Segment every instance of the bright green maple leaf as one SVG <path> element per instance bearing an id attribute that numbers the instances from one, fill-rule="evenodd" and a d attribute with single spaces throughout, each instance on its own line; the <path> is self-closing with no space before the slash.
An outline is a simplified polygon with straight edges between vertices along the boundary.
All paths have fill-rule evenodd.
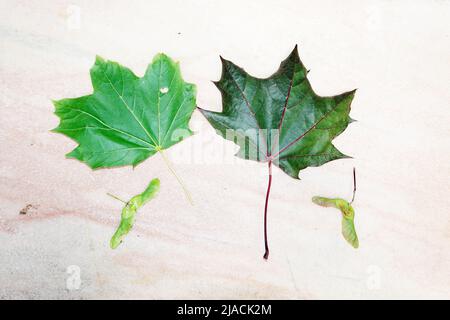
<path id="1" fill-rule="evenodd" d="M 75 140 L 79 145 L 66 157 L 75 158 L 84 162 L 92 168 L 104 168 L 128 165 L 135 166 L 159 151 L 164 159 L 168 163 L 162 151 L 172 146 L 191 134 L 188 124 L 196 105 L 196 86 L 183 81 L 178 63 L 164 54 L 157 54 L 141 79 L 136 76 L 131 70 L 117 63 L 97 57 L 95 63 L 90 72 L 94 93 L 77 98 L 65 99 L 54 101 L 55 113 L 60 119 L 59 126 L 52 131 L 61 133 Z M 179 178 L 177 178 L 185 189 Z"/>
<path id="2" fill-rule="evenodd" d="M 110 245 L 112 249 L 117 248 L 121 243 L 124 236 L 129 233 L 134 223 L 135 215 L 140 208 L 156 196 L 158 192 L 160 187 L 160 183 L 159 179 L 153 179 L 149 184 L 145 190 L 141 193 L 133 197 L 127 202 L 125 204 L 121 214 L 121 220 L 120 224 L 117 229 L 110 241 Z M 123 202 L 125 201 L 118 199 Z"/>
<path id="3" fill-rule="evenodd" d="M 354 96 L 354 90 L 334 96 L 324 97 L 317 95 L 312 89 L 307 77 L 308 72 L 300 60 L 296 46 L 287 59 L 282 62 L 277 72 L 265 79 L 253 77 L 236 65 L 222 58 L 222 77 L 216 84 L 222 95 L 223 112 L 200 110 L 217 132 L 225 138 L 234 142 L 240 146 L 237 156 L 246 159 L 269 163 L 269 184 L 266 197 L 265 214 L 265 258 L 268 258 L 267 229 L 266 222 L 268 199 L 272 177 L 271 172 L 271 164 L 276 165 L 293 178 L 298 179 L 299 171 L 310 166 L 319 166 L 329 161 L 349 157 L 342 153 L 332 144 L 332 140 L 344 130 L 352 120 L 349 116 L 351 102 Z"/>

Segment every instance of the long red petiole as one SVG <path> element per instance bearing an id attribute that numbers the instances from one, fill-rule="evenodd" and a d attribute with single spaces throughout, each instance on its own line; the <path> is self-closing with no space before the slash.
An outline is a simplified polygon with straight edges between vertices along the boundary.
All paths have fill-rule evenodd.
<path id="1" fill-rule="evenodd" d="M 268 203 L 271 186 L 272 180 L 272 162 L 270 159 L 268 163 L 269 175 L 268 188 L 267 188 L 265 204 L 264 215 L 264 233 L 265 249 L 265 253 L 263 257 L 267 260 L 269 255 L 269 250 L 267 232 L 267 219 Z"/>

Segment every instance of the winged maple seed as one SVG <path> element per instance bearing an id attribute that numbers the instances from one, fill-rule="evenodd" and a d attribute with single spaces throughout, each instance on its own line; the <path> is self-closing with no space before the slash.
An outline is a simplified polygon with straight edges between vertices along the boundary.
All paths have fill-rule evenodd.
<path id="1" fill-rule="evenodd" d="M 319 166 L 330 161 L 348 157 L 333 146 L 332 140 L 344 130 L 352 120 L 349 116 L 351 102 L 354 96 L 355 90 L 331 97 L 321 97 L 313 91 L 307 77 L 308 72 L 300 60 L 296 45 L 294 50 L 281 64 L 277 72 L 265 79 L 253 77 L 231 62 L 222 58 L 222 74 L 220 80 L 215 83 L 222 95 L 223 112 L 213 112 L 198 108 L 221 136 L 236 143 L 240 146 L 237 157 L 268 163 L 269 174 L 264 213 L 265 260 L 269 255 L 267 231 L 267 217 L 268 203 L 272 180 L 272 164 L 278 167 L 293 178 L 298 179 L 299 171 L 310 166 Z"/>
<path id="2" fill-rule="evenodd" d="M 118 247 L 122 241 L 123 237 L 130 231 L 134 223 L 135 215 L 140 208 L 156 196 L 159 190 L 160 185 L 160 181 L 156 178 L 151 181 L 145 190 L 141 193 L 133 197 L 127 202 L 124 201 L 112 195 L 111 196 L 119 200 L 125 204 L 122 210 L 120 223 L 116 231 L 110 241 L 110 245 L 113 250 Z"/>
<path id="3" fill-rule="evenodd" d="M 94 91 L 91 95 L 54 101 L 55 113 L 60 119 L 60 125 L 52 131 L 61 133 L 75 140 L 79 145 L 66 157 L 75 158 L 84 162 L 92 168 L 105 168 L 129 165 L 136 166 L 149 157 L 159 152 L 170 169 L 183 188 L 188 198 L 192 203 L 190 195 L 180 178 L 176 174 L 163 151 L 192 134 L 188 124 L 196 104 L 195 98 L 196 92 L 195 85 L 183 81 L 178 63 L 164 54 L 157 54 L 141 79 L 136 76 L 131 70 L 115 62 L 107 61 L 97 56 L 95 63 L 90 72 Z"/>
<path id="4" fill-rule="evenodd" d="M 352 198 L 350 202 L 340 198 L 328 198 L 319 196 L 315 196 L 312 198 L 312 202 L 318 205 L 325 207 L 332 207 L 336 208 L 340 210 L 342 215 L 341 228 L 341 232 L 345 240 L 351 245 L 355 248 L 359 248 L 359 242 L 354 223 L 354 219 L 355 213 L 352 204 L 355 198 L 356 188 L 356 177 L 355 168 L 353 168 L 353 194 Z"/>

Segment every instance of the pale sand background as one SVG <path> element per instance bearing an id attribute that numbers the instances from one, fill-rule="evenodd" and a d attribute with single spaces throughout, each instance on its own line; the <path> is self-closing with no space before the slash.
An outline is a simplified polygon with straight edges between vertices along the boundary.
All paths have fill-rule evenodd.
<path id="1" fill-rule="evenodd" d="M 89 1 L 0 1 L 1 70 L 0 151 L 0 298 L 440 298 L 450 298 L 450 90 L 450 1 L 339 1 L 268 1 Z M 163 51 L 180 61 L 185 80 L 198 84 L 198 106 L 220 111 L 220 94 L 210 81 L 220 78 L 219 53 L 262 78 L 273 73 L 297 42 L 302 60 L 311 71 L 309 77 L 317 93 L 328 96 L 358 87 L 351 114 L 358 121 L 336 140 L 336 146 L 355 159 L 337 161 L 301 172 L 302 181 L 295 181 L 276 168 L 269 215 L 271 258 L 263 262 L 262 215 L 267 178 L 265 165 L 234 158 L 235 146 L 215 135 L 197 111 L 190 122 L 197 134 L 167 152 L 192 192 L 196 205 L 189 207 L 178 184 L 157 155 L 133 170 L 129 167 L 93 172 L 85 164 L 64 157 L 76 144 L 64 136 L 48 132 L 58 124 L 50 100 L 90 94 L 89 70 L 96 54 L 123 63 L 141 76 L 155 53 Z M 151 178 L 158 176 L 162 182 L 161 194 L 140 212 L 135 227 L 116 252 L 107 245 L 119 218 L 121 204 L 105 195 L 108 191 L 125 198 L 142 190 Z M 361 248 L 355 251 L 341 238 L 339 212 L 314 206 L 309 199 L 316 194 L 351 198 L 351 167 L 357 166 L 358 190 L 355 204 Z M 71 291 L 71 277 L 69 265 L 81 269 L 81 287 Z M 26 216 L 18 214 L 27 203 L 39 206 Z"/>

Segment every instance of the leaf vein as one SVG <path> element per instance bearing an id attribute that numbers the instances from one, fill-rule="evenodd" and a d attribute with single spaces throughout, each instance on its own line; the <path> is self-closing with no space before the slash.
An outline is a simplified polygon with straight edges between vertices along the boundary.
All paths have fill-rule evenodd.
<path id="1" fill-rule="evenodd" d="M 103 72 L 109 83 L 112 88 L 119 97 L 127 109 L 132 115 L 136 121 L 147 135 L 153 142 L 156 146 L 157 144 L 156 142 L 147 130 L 143 125 L 140 120 L 139 120 L 123 98 L 118 92 L 117 90 L 106 73 L 106 72 L 103 71 Z"/>
<path id="2" fill-rule="evenodd" d="M 71 110 L 74 110 L 87 115 L 94 119 L 100 123 L 105 126 L 110 130 L 112 130 L 123 134 L 127 136 L 131 137 L 147 144 L 150 146 L 155 147 L 155 146 L 150 143 L 149 142 L 144 140 L 129 133 L 116 128 L 114 128 L 110 126 L 97 117 L 88 112 L 85 111 L 77 108 L 71 108 Z M 68 129 L 64 129 L 62 130 L 66 130 Z"/>

